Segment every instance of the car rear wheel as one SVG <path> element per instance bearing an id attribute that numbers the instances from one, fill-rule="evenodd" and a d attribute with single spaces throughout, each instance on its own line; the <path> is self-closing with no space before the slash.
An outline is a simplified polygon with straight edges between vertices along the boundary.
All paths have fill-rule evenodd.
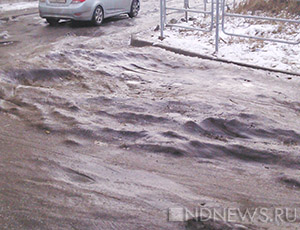
<path id="1" fill-rule="evenodd" d="M 139 12 L 140 8 L 140 1 L 138 0 L 134 0 L 132 1 L 131 10 L 129 14 L 128 13 L 129 17 L 130 17 L 132 18 L 137 16 Z"/>
<path id="2" fill-rule="evenodd" d="M 104 13 L 102 8 L 101 6 L 97 6 L 94 12 L 93 19 L 92 18 L 92 23 L 97 26 L 101 25 L 103 21 L 104 17 Z"/>
<path id="3" fill-rule="evenodd" d="M 59 21 L 59 19 L 53 18 L 46 18 L 46 21 L 51 25 L 49 26 L 54 26 L 58 25 Z"/>

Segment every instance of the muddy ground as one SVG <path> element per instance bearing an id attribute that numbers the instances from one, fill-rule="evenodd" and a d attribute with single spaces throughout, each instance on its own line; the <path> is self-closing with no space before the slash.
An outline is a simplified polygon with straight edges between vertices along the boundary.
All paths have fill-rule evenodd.
<path id="1" fill-rule="evenodd" d="M 300 157 L 299 153 L 300 135 L 300 81 L 298 77 L 255 70 L 188 57 L 151 47 L 136 48 L 129 45 L 131 34 L 147 29 L 154 29 L 158 21 L 158 3 L 152 1 L 142 1 L 142 10 L 139 18 L 129 19 L 126 15 L 109 19 L 99 28 L 83 23 L 62 22 L 58 27 L 50 27 L 36 14 L 1 20 L 0 31 L 7 31 L 9 37 L 1 39 L 0 47 L 0 229 L 9 229 L 181 229 L 297 229 L 300 225 L 300 211 L 294 223 L 279 223 L 243 222 L 239 224 L 219 222 L 168 222 L 168 209 L 176 207 L 237 208 L 300 208 Z"/>

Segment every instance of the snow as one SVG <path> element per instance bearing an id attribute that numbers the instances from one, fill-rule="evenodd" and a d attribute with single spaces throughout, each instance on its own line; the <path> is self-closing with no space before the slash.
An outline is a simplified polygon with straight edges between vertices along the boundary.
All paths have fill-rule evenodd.
<path id="1" fill-rule="evenodd" d="M 10 36 L 8 32 L 9 31 L 2 31 L 4 32 L 0 32 L 0 40 L 3 39 L 8 39 Z"/>
<path id="2" fill-rule="evenodd" d="M 36 2 L 26 2 L 10 3 L 0 4 L 0 12 L 6 11 L 21 10 L 33 8 L 37 8 L 38 6 L 38 1 L 34 1 Z"/>
<path id="3" fill-rule="evenodd" d="M 159 40 L 160 32 L 151 30 L 139 35 L 148 40 L 150 37 L 153 42 L 205 55 L 212 56 L 237 62 L 241 62 L 258 66 L 299 73 L 300 67 L 300 45 L 292 45 L 237 37 L 229 36 L 220 31 L 220 41 L 219 52 L 215 55 L 215 30 L 212 32 L 205 32 L 190 30 L 174 27 L 167 27 L 164 32 L 165 38 L 163 41 Z M 273 23 L 269 21 L 256 21 L 249 19 L 227 17 L 225 24 L 225 31 L 232 33 L 265 38 L 269 38 L 289 41 L 293 42 L 300 41 L 300 24 L 277 23 Z M 200 15 L 190 17 L 190 21 L 186 22 L 181 18 L 169 18 L 168 24 L 174 23 L 185 26 L 194 27 L 209 28 L 210 17 L 205 18 Z M 292 18 L 297 20 L 298 18 Z"/>

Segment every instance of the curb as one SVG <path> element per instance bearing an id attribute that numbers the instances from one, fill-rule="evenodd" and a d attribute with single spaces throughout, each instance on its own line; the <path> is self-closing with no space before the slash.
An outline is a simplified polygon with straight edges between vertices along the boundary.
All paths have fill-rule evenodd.
<path id="1" fill-rule="evenodd" d="M 226 59 L 218 58 L 193 52 L 191 51 L 187 51 L 182 49 L 176 48 L 170 46 L 159 44 L 154 43 L 156 42 L 152 42 L 144 40 L 138 38 L 133 34 L 131 37 L 130 45 L 136 47 L 141 47 L 150 46 L 164 49 L 168 51 L 174 52 L 174 53 L 183 55 L 191 57 L 197 57 L 203 59 L 215 61 L 230 64 L 232 64 L 244 67 L 261 70 L 278 73 L 281 73 L 289 75 L 300 76 L 300 73 L 290 72 L 282 70 L 278 70 L 266 67 L 259 66 L 240 62 L 232 61 Z"/>

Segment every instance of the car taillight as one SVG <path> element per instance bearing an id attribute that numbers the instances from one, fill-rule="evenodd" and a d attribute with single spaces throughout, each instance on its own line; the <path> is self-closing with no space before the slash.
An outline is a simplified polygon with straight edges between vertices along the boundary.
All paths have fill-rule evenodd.
<path id="1" fill-rule="evenodd" d="M 72 0 L 72 3 L 75 4 L 82 3 L 86 1 L 87 0 Z"/>

